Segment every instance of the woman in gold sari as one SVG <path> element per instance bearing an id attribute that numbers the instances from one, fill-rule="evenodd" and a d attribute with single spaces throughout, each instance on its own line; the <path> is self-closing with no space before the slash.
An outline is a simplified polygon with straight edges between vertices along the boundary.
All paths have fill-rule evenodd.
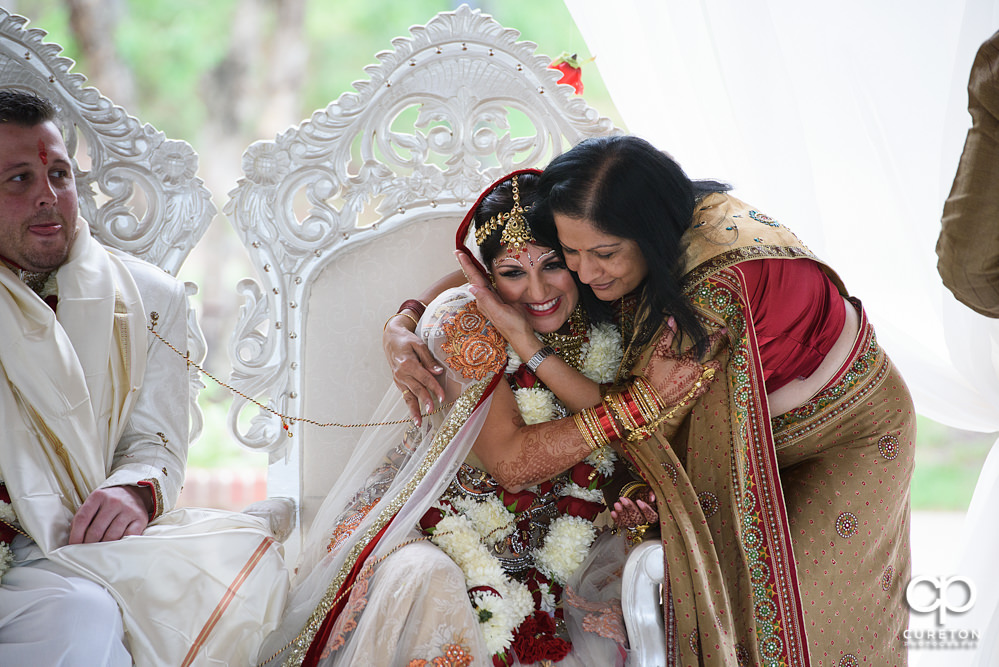
<path id="1" fill-rule="evenodd" d="M 631 342 L 624 365 L 633 375 L 650 375 L 668 350 L 719 362 L 721 371 L 687 414 L 663 422 L 649 440 L 625 440 L 623 448 L 657 498 L 670 589 L 665 605 L 671 664 L 901 665 L 907 662 L 900 634 L 908 622 L 904 593 L 909 574 L 909 485 L 914 455 L 915 415 L 906 384 L 879 345 L 859 301 L 848 297 L 841 280 L 783 225 L 732 196 L 720 184 L 691 182 L 672 159 L 635 136 L 588 140 L 552 162 L 538 187 L 543 213 L 534 220 L 540 243 L 558 240 L 569 266 L 601 302 L 612 306 Z M 681 334 L 674 337 L 665 319 L 670 313 Z"/>
<path id="2" fill-rule="evenodd" d="M 613 442 L 649 486 L 656 501 L 667 570 L 664 610 L 668 665 L 904 665 L 908 660 L 900 635 L 908 620 L 903 594 L 909 577 L 909 483 L 914 459 L 915 415 L 907 386 L 879 345 L 859 301 L 848 296 L 842 281 L 785 226 L 727 193 L 727 185 L 691 181 L 671 158 L 634 136 L 589 139 L 556 159 L 543 171 L 533 225 L 538 243 L 560 248 L 583 287 L 581 295 L 592 318 L 617 320 L 628 347 L 616 381 L 600 406 L 582 411 L 576 428 L 591 445 Z M 701 371 L 702 393 L 643 400 L 636 381 L 653 377 L 664 392 L 671 373 Z M 411 370 L 396 373 L 397 382 L 417 392 L 428 388 Z M 481 310 L 504 332 L 504 320 L 492 312 L 494 298 L 479 293 Z M 385 347 L 401 359 L 402 337 L 389 335 Z"/>

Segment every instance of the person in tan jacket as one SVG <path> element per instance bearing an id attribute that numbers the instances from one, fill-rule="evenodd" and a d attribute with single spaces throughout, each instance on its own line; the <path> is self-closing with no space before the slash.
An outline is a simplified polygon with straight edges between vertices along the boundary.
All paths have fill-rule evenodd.
<path id="1" fill-rule="evenodd" d="M 944 207 L 941 233 L 937 243 L 938 269 L 944 284 L 959 301 L 982 315 L 999 319 L 999 31 L 981 45 L 974 61 L 968 86 L 969 108 L 973 123 L 969 131 L 952 188 Z"/>

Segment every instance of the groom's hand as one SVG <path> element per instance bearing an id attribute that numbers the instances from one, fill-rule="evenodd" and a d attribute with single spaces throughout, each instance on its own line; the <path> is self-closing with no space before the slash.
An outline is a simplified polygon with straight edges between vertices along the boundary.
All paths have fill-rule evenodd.
<path id="1" fill-rule="evenodd" d="M 150 510 L 152 506 L 151 492 L 148 488 L 132 486 L 114 486 L 96 490 L 88 496 L 72 520 L 70 531 L 69 544 L 105 542 L 118 540 L 127 535 L 140 535 L 148 523 Z"/>

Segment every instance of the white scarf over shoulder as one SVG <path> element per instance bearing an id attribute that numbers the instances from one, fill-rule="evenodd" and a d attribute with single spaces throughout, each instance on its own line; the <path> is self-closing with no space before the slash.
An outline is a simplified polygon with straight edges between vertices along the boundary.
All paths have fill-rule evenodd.
<path id="1" fill-rule="evenodd" d="M 136 665 L 249 664 L 263 637 L 276 626 L 287 592 L 287 573 L 281 550 L 260 518 L 212 510 L 172 510 L 152 521 L 142 535 L 104 543 L 67 545 L 70 522 L 83 501 L 109 477 L 117 445 L 143 383 L 149 342 L 142 299 L 135 281 L 123 262 L 92 239 L 83 221 L 68 261 L 57 270 L 58 315 L 10 271 L 0 269 L 0 419 L 5 433 L 0 439 L 0 478 L 6 483 L 19 521 L 47 558 L 107 588 L 122 609 L 128 644 Z"/>
<path id="2" fill-rule="evenodd" d="M 11 272 L 0 270 L 0 341 L 0 363 L 7 381 L 0 389 L 0 410 L 7 436 L 0 440 L 0 475 L 10 490 L 19 520 L 45 553 L 66 542 L 71 518 L 85 498 L 106 479 L 117 442 L 145 372 L 146 331 L 141 298 L 132 277 L 122 263 L 91 238 L 84 222 L 67 261 L 58 271 L 59 300 L 57 321 L 54 311 Z"/>

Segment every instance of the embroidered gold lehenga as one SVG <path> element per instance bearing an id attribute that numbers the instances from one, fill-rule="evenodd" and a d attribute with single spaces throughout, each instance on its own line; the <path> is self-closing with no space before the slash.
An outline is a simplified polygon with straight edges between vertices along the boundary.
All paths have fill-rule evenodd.
<path id="1" fill-rule="evenodd" d="M 723 368 L 689 412 L 666 423 L 650 440 L 625 444 L 628 457 L 642 473 L 657 497 L 667 573 L 664 607 L 669 665 L 807 665 L 829 667 L 906 664 L 906 652 L 900 637 L 908 618 L 903 595 L 909 578 L 909 485 L 914 459 L 915 413 L 906 385 L 880 346 L 858 301 L 852 301 L 861 315 L 860 331 L 849 357 L 831 381 L 805 404 L 772 420 L 769 411 L 749 300 L 742 283 L 738 263 L 750 259 L 819 260 L 785 227 L 727 194 L 711 194 L 701 202 L 687 234 L 684 288 L 710 333 L 725 330 L 725 337 L 709 353 Z M 641 375 L 658 345 L 654 339 L 628 366 Z M 844 295 L 846 290 L 832 271 L 822 266 Z M 675 343 L 683 350 L 692 344 L 685 340 Z"/>

